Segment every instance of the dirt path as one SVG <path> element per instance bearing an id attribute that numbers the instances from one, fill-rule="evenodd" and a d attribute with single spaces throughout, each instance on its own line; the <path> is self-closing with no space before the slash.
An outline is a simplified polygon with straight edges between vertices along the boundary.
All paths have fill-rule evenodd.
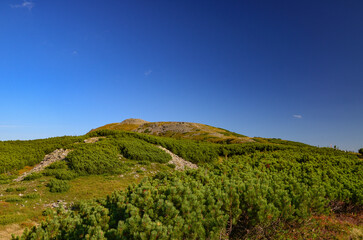
<path id="1" fill-rule="evenodd" d="M 197 169 L 198 167 L 197 165 L 185 160 L 182 158 L 176 155 L 167 149 L 160 146 L 157 146 L 161 149 L 170 155 L 171 155 L 172 158 L 173 159 L 168 162 L 169 164 L 173 164 L 176 166 L 175 169 L 181 171 L 185 170 L 186 168 Z"/>
<path id="2" fill-rule="evenodd" d="M 45 156 L 43 160 L 32 169 L 29 171 L 22 174 L 22 175 L 15 179 L 13 180 L 16 182 L 22 181 L 26 176 L 32 173 L 41 171 L 48 166 L 53 163 L 57 161 L 63 160 L 68 154 L 71 150 L 67 149 L 58 149 Z"/>

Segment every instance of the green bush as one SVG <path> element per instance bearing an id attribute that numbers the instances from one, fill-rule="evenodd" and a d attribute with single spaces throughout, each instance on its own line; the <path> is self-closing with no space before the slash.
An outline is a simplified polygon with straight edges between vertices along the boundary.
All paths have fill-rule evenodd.
<path id="1" fill-rule="evenodd" d="M 362 162 L 357 155 L 327 148 L 318 148 L 302 144 L 276 139 L 268 140 L 258 143 L 232 144 L 217 144 L 157 137 L 136 133 L 109 131 L 97 131 L 86 136 L 109 136 L 104 141 L 86 145 L 81 143 L 74 146 L 74 151 L 69 154 L 65 162 L 70 170 L 82 174 L 107 174 L 126 166 L 130 161 L 124 163 L 117 158 L 119 153 L 130 159 L 141 161 L 165 161 L 155 145 L 160 145 L 180 156 L 199 165 L 199 169 L 182 172 L 172 171 L 161 172 L 151 179 L 144 179 L 141 183 L 129 186 L 125 191 L 115 192 L 107 198 L 79 203 L 71 210 L 59 209 L 47 212 L 48 220 L 40 225 L 24 232 L 22 239 L 211 239 L 218 239 L 227 235 L 232 239 L 253 239 L 252 232 L 260 231 L 259 239 L 273 239 L 273 233 L 279 224 L 290 225 L 297 222 L 301 223 L 312 215 L 317 215 L 330 212 L 329 203 L 342 202 L 361 207 L 363 203 L 363 181 L 361 175 L 363 168 Z M 69 183 L 53 178 L 48 185 L 50 189 L 60 189 Z M 44 171 L 54 176 L 57 171 L 70 171 L 65 167 L 55 168 Z M 225 160 L 217 163 L 221 156 Z M 165 164 L 159 167 L 169 169 Z"/>
<path id="2" fill-rule="evenodd" d="M 14 179 L 15 177 L 14 175 L 0 174 L 0 183 L 1 185 L 3 181 L 5 183 L 7 181 Z"/>
<path id="3" fill-rule="evenodd" d="M 23 200 L 20 196 L 16 196 L 17 195 L 13 196 L 6 196 L 5 201 L 8 202 L 22 202 Z"/>
<path id="4" fill-rule="evenodd" d="M 65 161 L 57 161 L 53 163 L 46 168 L 48 169 L 68 169 L 67 162 Z"/>
<path id="5" fill-rule="evenodd" d="M 11 180 L 10 179 L 2 180 L 0 178 L 0 184 L 6 184 L 11 183 Z"/>
<path id="6" fill-rule="evenodd" d="M 79 175 L 74 172 L 66 169 L 60 168 L 62 169 L 48 169 L 44 170 L 43 175 L 48 176 L 53 176 L 58 179 L 63 180 L 71 180 L 77 177 Z"/>
<path id="7" fill-rule="evenodd" d="M 191 171 L 186 173 L 162 174 L 155 177 L 152 181 L 146 180 L 137 185 L 130 186 L 126 191 L 114 193 L 104 201 L 82 203 L 74 209 L 74 212 L 60 212 L 52 214 L 47 223 L 43 223 L 41 228 L 32 229 L 34 236 L 46 236 L 44 234 L 53 234 L 62 239 L 75 235 L 84 237 L 83 233 L 88 233 L 90 237 L 103 236 L 109 239 L 155 239 L 156 235 L 160 239 L 219 239 L 221 234 L 225 232 L 229 222 L 236 226 L 242 221 L 245 227 L 250 229 L 257 226 L 264 227 L 271 225 L 274 221 L 291 220 L 301 217 L 306 217 L 311 211 L 320 211 L 320 205 L 315 204 L 321 200 L 322 194 L 317 191 L 309 196 L 307 186 L 301 185 L 291 191 L 287 189 L 281 178 L 268 177 L 268 174 L 254 170 L 244 163 L 241 167 L 249 168 L 249 172 L 243 171 L 246 175 L 240 178 L 240 172 L 230 176 L 217 174 L 210 172 L 206 175 L 204 170 Z M 42 232 L 42 229 L 49 229 L 53 231 Z M 26 234 L 31 239 L 31 232 Z M 256 173 L 260 174 L 260 178 L 256 177 Z"/>
<path id="8" fill-rule="evenodd" d="M 68 154 L 66 160 L 70 169 L 77 173 L 82 175 L 97 174 L 112 173 L 116 172 L 121 166 L 122 162 L 118 158 L 118 151 L 116 147 L 111 145 L 95 143 L 94 144 L 80 147 Z"/>
<path id="9" fill-rule="evenodd" d="M 20 192 L 21 191 L 25 191 L 27 188 L 24 186 L 20 187 L 18 187 L 17 186 L 16 191 Z"/>
<path id="10" fill-rule="evenodd" d="M 14 192 L 16 190 L 13 188 L 8 188 L 4 191 L 9 192 Z"/>
<path id="11" fill-rule="evenodd" d="M 22 198 L 27 199 L 36 199 L 40 197 L 40 194 L 38 193 L 32 193 L 22 196 Z"/>
<path id="12" fill-rule="evenodd" d="M 73 147 L 74 143 L 82 141 L 86 136 L 75 137 L 69 136 L 59 137 L 45 139 L 22 141 L 0 141 L 0 169 L 1 173 L 13 170 L 18 170 L 23 168 L 26 166 L 33 166 L 38 163 L 41 162 L 45 155 L 48 154 L 57 149 L 64 148 L 64 149 Z"/>
<path id="13" fill-rule="evenodd" d="M 176 165 L 174 164 L 167 164 L 167 166 L 173 169 L 177 168 L 176 167 Z"/>
<path id="14" fill-rule="evenodd" d="M 50 216 L 49 220 L 38 227 L 24 233 L 24 239 L 35 239 L 31 236 L 56 236 L 60 239 L 66 239 L 73 235 L 77 239 L 87 236 L 87 238 L 128 239 L 195 239 L 219 239 L 224 233 L 234 238 L 247 238 L 257 228 L 263 233 L 273 234 L 276 224 L 288 224 L 306 219 L 313 214 L 329 213 L 328 203 L 332 201 L 342 201 L 352 204 L 363 204 L 363 196 L 361 191 L 363 184 L 359 173 L 363 172 L 361 161 L 357 156 L 336 150 L 320 149 L 309 147 L 300 148 L 293 146 L 287 148 L 257 144 L 249 144 L 243 147 L 233 146 L 226 147 L 227 154 L 234 154 L 226 161 L 205 165 L 197 170 L 169 173 L 161 172 L 152 179 L 144 179 L 139 185 L 131 185 L 124 191 L 114 193 L 105 200 L 93 201 L 80 204 L 72 211 L 64 212 L 62 209 Z"/>
<path id="15" fill-rule="evenodd" d="M 128 158 L 128 159 L 144 161 L 156 162 L 165 163 L 171 160 L 171 156 L 155 146 L 151 144 L 141 140 L 132 138 L 122 138 L 113 141 L 113 144 L 117 146 L 124 157 Z"/>
<path id="16" fill-rule="evenodd" d="M 361 148 L 361 150 L 360 148 L 358 152 L 362 155 L 363 155 L 363 148 Z"/>
<path id="17" fill-rule="evenodd" d="M 144 165 L 149 166 L 150 164 L 150 162 L 148 161 L 138 161 L 137 163 L 141 165 Z"/>
<path id="18" fill-rule="evenodd" d="M 42 177 L 43 176 L 42 173 L 36 172 L 31 174 L 30 174 L 25 177 L 24 180 L 27 181 L 38 179 Z"/>
<path id="19" fill-rule="evenodd" d="M 69 185 L 68 181 L 55 179 L 51 179 L 47 186 L 48 187 L 50 192 L 57 193 L 55 192 L 59 193 L 66 192 L 70 189 L 70 185 Z"/>

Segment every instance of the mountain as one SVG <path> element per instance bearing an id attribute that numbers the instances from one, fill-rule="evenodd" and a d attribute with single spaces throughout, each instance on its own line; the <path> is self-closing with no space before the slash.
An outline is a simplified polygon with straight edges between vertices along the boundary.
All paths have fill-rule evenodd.
<path id="1" fill-rule="evenodd" d="M 81 136 L 69 136 L 23 141 L 0 141 L 0 239 L 196 239 L 362 239 L 363 233 L 361 221 L 363 214 L 362 176 L 363 166 L 361 156 L 336 149 L 315 147 L 301 143 L 278 139 L 252 138 L 222 129 L 202 124 L 185 122 L 149 122 L 139 119 L 127 119 L 120 123 L 107 124 Z M 18 238 L 11 238 L 11 233 L 23 236 Z M 35 227 L 23 232 L 24 227 Z"/>
<path id="2" fill-rule="evenodd" d="M 91 130 L 90 132 L 106 129 L 111 130 L 119 130 L 150 134 L 153 135 L 166 137 L 170 137 L 178 139 L 187 139 L 200 140 L 217 143 L 237 143 L 254 142 L 255 140 L 249 137 L 220 128 L 198 123 L 184 122 L 150 122 L 140 119 L 135 119 L 131 118 L 123 121 L 119 123 L 113 123 L 102 126 Z"/>

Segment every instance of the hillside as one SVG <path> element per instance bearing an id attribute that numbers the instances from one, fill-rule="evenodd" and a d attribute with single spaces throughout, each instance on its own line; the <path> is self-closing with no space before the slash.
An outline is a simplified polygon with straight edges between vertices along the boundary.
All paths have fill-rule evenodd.
<path id="1" fill-rule="evenodd" d="M 4 172 L 0 176 L 0 239 L 10 239 L 11 232 L 21 235 L 25 227 L 38 226 L 24 232 L 20 239 L 313 239 L 359 239 L 363 237 L 362 219 L 363 193 L 363 161 L 357 155 L 334 149 L 313 147 L 305 144 L 277 139 L 256 138 L 252 139 L 220 129 L 201 124 L 169 122 L 148 123 L 142 120 L 130 119 L 115 125 L 113 130 L 107 125 L 82 136 L 60 137 L 27 141 L 0 141 L 0 168 Z M 203 130 L 206 135 L 225 131 L 232 140 L 224 141 L 208 137 L 204 139 L 199 135 L 192 135 Z M 230 143 L 244 138 L 249 141 L 241 143 Z"/>
<path id="2" fill-rule="evenodd" d="M 182 122 L 150 122 L 140 119 L 127 119 L 119 123 L 112 123 L 90 130 L 93 131 L 108 129 L 109 130 L 117 130 L 130 131 L 149 134 L 159 136 L 170 137 L 178 139 L 189 139 L 206 141 L 218 143 L 236 143 L 255 142 L 252 138 L 220 128 L 198 123 Z"/>

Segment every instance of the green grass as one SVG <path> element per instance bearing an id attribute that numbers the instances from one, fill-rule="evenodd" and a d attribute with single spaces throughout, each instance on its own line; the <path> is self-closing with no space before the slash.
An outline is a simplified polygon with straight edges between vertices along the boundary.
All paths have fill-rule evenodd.
<path id="1" fill-rule="evenodd" d="M 81 176 L 75 179 L 68 181 L 70 186 L 69 192 L 59 193 L 50 193 L 47 185 L 53 177 L 49 176 L 45 176 L 31 181 L 13 182 L 8 184 L 0 185 L 0 191 L 3 195 L 0 199 L 0 232 L 5 230 L 9 224 L 18 224 L 23 225 L 30 220 L 33 222 L 39 222 L 43 219 L 42 212 L 46 209 L 46 205 L 52 203 L 62 200 L 68 203 L 77 201 L 97 198 L 101 198 L 117 190 L 121 190 L 127 188 L 130 184 L 140 182 L 143 177 L 151 176 L 155 174 L 159 171 L 170 171 L 170 168 L 162 164 L 157 163 L 139 164 L 134 161 L 124 159 L 122 163 L 131 167 L 129 171 L 123 174 L 117 175 L 110 174 Z M 18 196 L 19 192 L 12 191 L 7 193 L 5 190 L 10 188 L 15 190 L 20 189 L 23 196 Z M 139 169 L 141 168 L 147 169 L 144 171 Z"/>
<path id="2" fill-rule="evenodd" d="M 215 143 L 190 140 L 178 140 L 170 138 L 153 136 L 141 133 L 114 131 L 104 131 L 90 133 L 75 140 L 83 139 L 94 136 L 106 136 L 102 141 L 88 144 L 81 142 L 75 144 L 67 142 L 68 146 L 73 150 L 64 161 L 54 163 L 41 173 L 36 173 L 28 176 L 27 181 L 17 182 L 11 182 L 16 175 L 4 174 L 0 176 L 0 192 L 4 195 L 0 196 L 0 232 L 10 224 L 24 224 L 29 221 L 38 222 L 43 219 L 42 213 L 48 205 L 59 200 L 71 203 L 89 199 L 101 199 L 115 191 L 126 189 L 131 183 L 139 183 L 142 178 L 152 176 L 159 172 L 163 172 L 165 176 L 174 171 L 175 166 L 167 163 L 171 157 L 157 147 L 159 145 L 164 147 L 181 157 L 197 164 L 206 171 L 200 176 L 208 175 L 207 170 L 215 172 L 216 176 L 225 175 L 226 179 L 222 178 L 216 185 L 223 182 L 236 172 L 241 171 L 234 177 L 242 181 L 249 171 L 252 178 L 257 173 L 256 181 L 266 181 L 271 177 L 280 181 L 274 188 L 283 186 L 297 193 L 296 198 L 307 197 L 296 187 L 309 186 L 305 193 L 314 196 L 318 193 L 324 195 L 324 202 L 317 198 L 314 203 L 320 211 L 319 200 L 323 205 L 327 199 L 351 202 L 361 204 L 363 197 L 360 190 L 362 185 L 359 177 L 362 169 L 357 156 L 342 151 L 323 148 L 318 148 L 299 143 L 277 139 L 270 139 L 254 138 L 260 143 L 230 144 L 234 142 Z M 226 137 L 238 137 L 231 132 L 219 130 Z M 200 131 L 199 140 L 211 137 L 207 133 Z M 310 203 L 297 214 L 305 216 Z M 290 238 L 289 232 L 285 234 L 282 229 L 279 236 Z M 61 186 L 59 190 L 52 190 L 52 186 Z M 277 200 L 271 196 L 270 203 Z M 333 223 L 327 226 L 331 228 L 337 224 Z M 33 146 L 32 142 L 27 142 L 28 146 Z M 262 204 L 258 204 L 253 208 L 257 208 Z M 7 151 L 7 157 L 12 155 Z M 72 138 L 65 138 L 66 142 Z M 3 150 L 6 145 L 2 143 Z"/>

